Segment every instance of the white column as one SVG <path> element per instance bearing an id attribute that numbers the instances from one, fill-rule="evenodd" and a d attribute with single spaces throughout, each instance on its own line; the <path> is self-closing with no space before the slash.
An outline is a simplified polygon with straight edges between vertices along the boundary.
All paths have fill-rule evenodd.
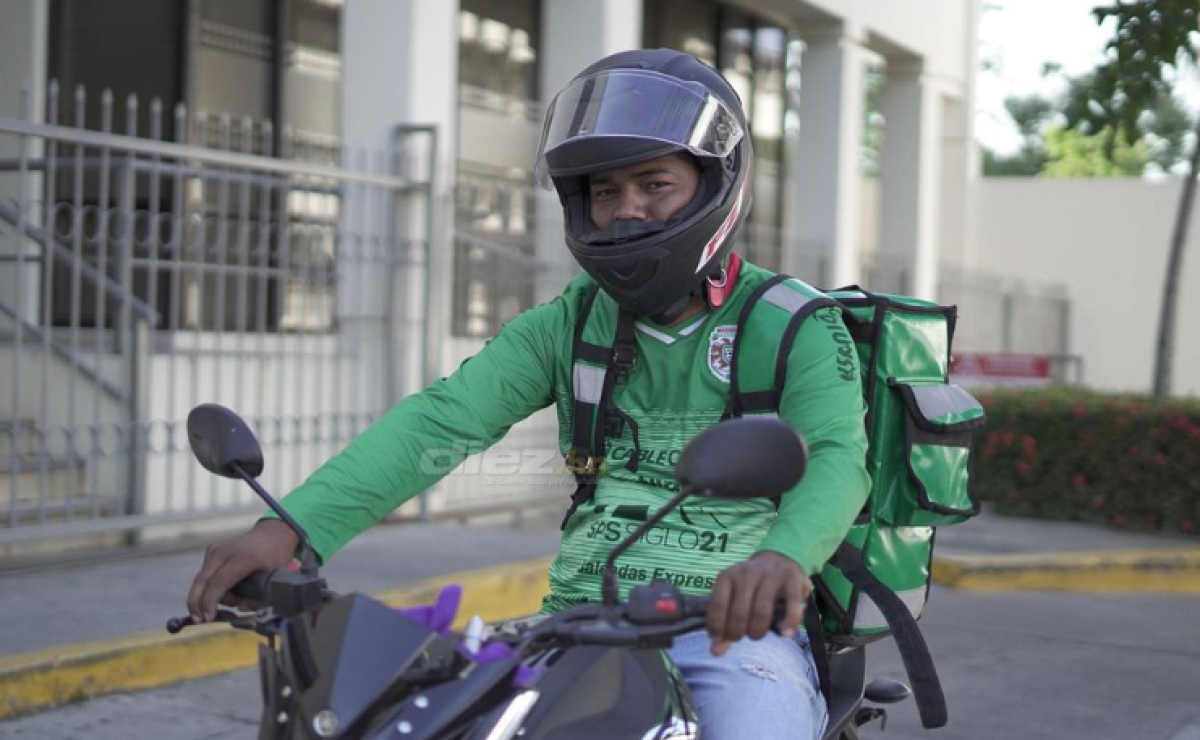
<path id="1" fill-rule="evenodd" d="M 546 103 L 585 67 L 612 53 L 641 47 L 642 31 L 642 0 L 543 0 L 543 21 L 542 42 L 544 47 L 541 72 L 543 99 Z"/>
<path id="2" fill-rule="evenodd" d="M 429 272 L 399 269 L 393 288 L 397 301 L 403 302 L 403 315 L 416 320 L 395 327 L 394 356 L 380 357 L 380 368 L 393 368 L 386 385 L 394 397 L 415 390 L 438 374 L 438 355 L 448 327 L 451 250 L 449 209 L 454 178 L 458 80 L 458 0 L 357 0 L 343 4 L 341 40 L 343 73 L 341 112 L 343 138 L 348 147 L 348 166 L 355 166 L 361 149 L 371 152 L 371 161 L 400 145 L 395 134 L 401 124 L 430 124 L 437 127 L 436 182 L 432 223 L 426 223 L 424 203 L 401 196 L 390 203 L 377 189 L 350 188 L 343 202 L 343 233 L 356 234 L 365 245 L 388 230 L 383 214 L 393 209 L 393 233 L 397 242 L 407 237 L 432 240 Z M 365 351 L 372 346 L 371 333 L 389 307 L 384 302 L 386 291 L 378 266 L 358 257 L 343 268 L 344 283 L 339 290 L 338 314 L 342 335 Z M 423 168 L 430 153 L 410 147 L 405 160 Z M 425 289 L 431 292 L 427 308 Z M 422 170 L 410 174 L 422 178 Z"/>
<path id="3" fill-rule="evenodd" d="M 946 91 L 942 136 L 942 184 L 940 197 L 939 254 L 941 265 L 951 264 L 964 269 L 971 269 L 977 260 L 973 226 L 976 221 L 976 192 L 981 170 L 979 147 L 975 139 L 973 127 L 977 84 L 977 75 L 966 71 L 978 69 L 978 29 L 981 10 L 979 3 L 969 2 L 963 21 L 962 36 L 964 64 L 961 85 Z"/>
<path id="4" fill-rule="evenodd" d="M 881 172 L 880 248 L 889 265 L 905 265 L 909 273 L 908 289 L 913 295 L 928 299 L 936 298 L 938 260 L 937 237 L 940 204 L 942 99 L 936 85 L 924 74 L 919 62 L 889 63 L 887 79 L 880 105 L 886 122 Z"/>
<path id="5" fill-rule="evenodd" d="M 0 0 L 0 116 L 36 122 L 44 121 L 47 68 L 48 0 Z M 40 291 L 38 261 L 36 257 L 22 266 L 15 262 L 0 260 L 0 295 L 5 297 L 10 306 L 34 323 L 38 323 Z M 18 177 L 11 173 L 0 179 L 0 200 L 18 204 L 24 211 L 24 225 L 37 228 L 42 222 L 41 210 L 32 206 L 42 200 L 42 175 L 30 169 L 26 177 Z M 0 240 L 0 254 L 35 253 L 41 250 L 34 242 L 15 236 L 15 230 L 9 229 L 14 235 Z M 14 135 L 0 136 L 0 159 L 18 161 L 21 157 L 20 138 Z M 42 140 L 25 138 L 24 152 L 28 161 L 42 156 Z"/>
<path id="6" fill-rule="evenodd" d="M 642 23 L 642 0 L 636 0 L 543 0 L 543 18 L 541 74 L 541 96 L 544 106 L 581 71 L 603 57 L 616 52 L 641 47 Z M 545 279 L 538 281 L 537 300 L 546 300 L 560 292 L 568 276 L 574 273 L 577 266 L 564 244 L 560 204 L 556 193 L 538 190 L 536 243 L 539 260 L 549 268 Z"/>
<path id="7" fill-rule="evenodd" d="M 795 236 L 782 258 L 784 270 L 812 282 L 823 282 L 827 288 L 859 281 L 860 177 L 860 152 L 864 99 L 865 54 L 859 29 L 843 24 L 800 30 L 806 46 L 801 69 L 800 131 L 792 167 L 790 206 L 785 211 L 785 230 Z M 806 255 L 819 255 L 824 265 L 823 275 L 811 275 L 811 260 L 803 259 L 797 248 Z"/>

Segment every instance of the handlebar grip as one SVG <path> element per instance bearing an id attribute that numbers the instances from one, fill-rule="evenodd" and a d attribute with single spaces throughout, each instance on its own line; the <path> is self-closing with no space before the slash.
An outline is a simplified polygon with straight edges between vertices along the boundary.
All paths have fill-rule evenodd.
<path id="1" fill-rule="evenodd" d="M 166 625 L 166 630 L 171 634 L 177 634 L 185 628 L 194 624 L 194 622 L 191 616 L 186 616 L 184 617 L 174 617 L 169 619 Z"/>
<path id="2" fill-rule="evenodd" d="M 711 598 L 707 596 L 683 596 L 683 617 L 701 617 L 706 616 Z M 781 599 L 775 602 L 771 623 L 771 630 L 778 633 L 780 624 L 786 616 L 787 608 L 787 602 Z"/>
<path id="3" fill-rule="evenodd" d="M 707 596 L 691 596 L 685 595 L 682 600 L 684 617 L 701 617 L 706 616 L 709 604 L 711 599 Z"/>
<path id="4" fill-rule="evenodd" d="M 274 571 L 258 571 L 251 574 L 236 584 L 230 589 L 230 593 L 241 598 L 262 602 L 267 600 L 271 580 L 274 575 Z"/>

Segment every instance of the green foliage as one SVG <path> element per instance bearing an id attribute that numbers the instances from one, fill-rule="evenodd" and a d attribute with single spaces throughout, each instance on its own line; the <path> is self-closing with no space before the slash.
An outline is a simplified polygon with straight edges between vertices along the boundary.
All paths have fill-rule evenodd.
<path id="1" fill-rule="evenodd" d="M 1185 140 L 1193 125 L 1191 118 L 1178 97 L 1174 95 L 1160 97 L 1158 102 L 1152 110 L 1147 111 L 1146 136 L 1152 162 L 1163 172 L 1169 172 L 1186 159 Z"/>
<path id="2" fill-rule="evenodd" d="M 1084 135 L 1080 131 L 1058 127 L 1047 130 L 1045 138 L 1047 156 L 1045 165 L 1040 174 L 1046 177 L 1064 178 L 1127 177 L 1141 175 L 1150 159 L 1147 146 L 1143 139 L 1129 145 L 1123 134 L 1114 134 L 1110 128 L 1091 136 Z"/>
<path id="3" fill-rule="evenodd" d="M 1115 34 L 1106 46 L 1107 59 L 1087 74 L 1065 79 L 1065 91 L 1057 97 L 1025 96 L 1006 99 L 1005 106 L 1023 138 L 1022 150 L 1009 157 L 1000 157 L 984 152 L 984 174 L 1065 177 L 1140 176 L 1150 162 L 1160 170 L 1170 172 L 1185 161 L 1184 142 L 1192 124 L 1185 109 L 1173 92 L 1171 73 L 1185 59 L 1198 60 L 1193 40 L 1198 33 L 1196 0 L 1125 0 L 1093 9 L 1097 22 L 1113 21 Z M 1056 65 L 1045 65 L 1042 76 L 1060 74 Z M 1056 123 L 1061 119 L 1075 135 L 1063 134 Z"/>
<path id="4" fill-rule="evenodd" d="M 1143 111 L 1156 109 L 1162 98 L 1171 96 L 1171 83 L 1165 73 L 1168 68 L 1175 69 L 1183 59 L 1197 60 L 1197 51 L 1192 45 L 1192 36 L 1198 32 L 1198 11 L 1196 0 L 1126 0 L 1095 8 L 1092 12 L 1098 23 L 1114 20 L 1116 33 L 1106 46 L 1108 57 L 1070 96 L 1071 102 L 1066 111 L 1069 126 L 1088 134 L 1107 129 L 1123 131 L 1128 141 L 1138 141 L 1146 132 Z"/>
<path id="5" fill-rule="evenodd" d="M 1142 396 L 1104 394 L 1074 389 L 1054 389 L 1043 391 L 1003 391 L 980 395 L 989 422 L 975 448 L 974 489 L 983 500 L 993 502 L 997 512 L 1020 516 L 1106 523 L 1114 526 L 1200 534 L 1200 401 L 1154 402 Z"/>
<path id="6" fill-rule="evenodd" d="M 1018 152 L 1011 156 L 1003 157 L 985 149 L 983 153 L 983 171 L 985 176 L 1038 176 L 1049 161 L 1042 132 L 1057 114 L 1057 103 L 1047 97 L 1035 95 L 1009 97 L 1005 101 L 1005 107 L 1022 137 L 1022 144 Z"/>

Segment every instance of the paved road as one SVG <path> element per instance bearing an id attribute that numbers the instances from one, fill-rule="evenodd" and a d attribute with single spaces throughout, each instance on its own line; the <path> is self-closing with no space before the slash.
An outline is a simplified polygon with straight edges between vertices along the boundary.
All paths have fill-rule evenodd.
<path id="1" fill-rule="evenodd" d="M 981 738 L 987 740 L 1032 740 L 1078 738 L 1097 740 L 1200 740 L 1200 600 L 1194 596 L 960 592 L 938 588 L 923 624 L 946 686 L 952 724 L 936 733 L 922 732 L 912 704 L 893 709 L 886 733 L 870 735 L 890 740 Z M 80 705 L 0 724 L 0 738 L 16 740 L 50 739 L 123 740 L 132 736 L 167 740 L 229 740 L 255 737 L 257 680 L 251 670 L 138 694 L 111 696 Z M 885 646 L 872 647 L 872 675 L 902 676 L 898 657 Z"/>
<path id="2" fill-rule="evenodd" d="M 76 567 L 2 576 L 0 589 L 0 657 L 87 641 L 109 640 L 133 634 L 162 630 L 167 618 L 185 613 L 185 595 L 204 557 L 199 550 Z M 333 589 L 344 592 L 384 590 L 455 572 L 554 554 L 560 536 L 556 525 L 546 527 L 539 520 L 524 528 L 442 524 L 381 526 L 364 533 L 336 555 L 322 571 Z"/>

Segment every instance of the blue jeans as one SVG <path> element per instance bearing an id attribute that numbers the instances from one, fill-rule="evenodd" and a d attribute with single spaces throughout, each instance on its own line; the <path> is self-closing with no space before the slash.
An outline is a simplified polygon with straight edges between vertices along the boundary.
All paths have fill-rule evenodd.
<path id="1" fill-rule="evenodd" d="M 668 653 L 681 672 L 690 688 L 700 718 L 702 737 L 706 740 L 745 740 L 750 737 L 777 740 L 820 740 L 827 721 L 827 712 L 807 636 L 803 632 L 793 638 L 784 638 L 772 632 L 760 640 L 744 639 L 736 643 L 720 658 L 710 653 L 711 640 L 704 630 L 680 636 Z"/>

